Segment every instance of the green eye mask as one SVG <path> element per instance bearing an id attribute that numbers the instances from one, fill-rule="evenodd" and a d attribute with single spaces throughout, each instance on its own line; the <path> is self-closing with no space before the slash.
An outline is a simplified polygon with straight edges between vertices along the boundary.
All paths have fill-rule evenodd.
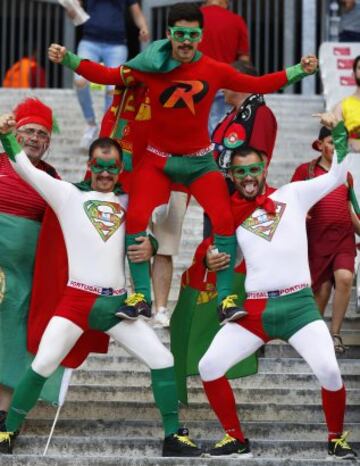
<path id="1" fill-rule="evenodd" d="M 202 36 L 202 29 L 199 27 L 190 27 L 174 26 L 168 28 L 170 32 L 171 37 L 174 41 L 181 42 L 185 42 L 183 41 L 188 40 L 191 42 L 198 42 L 201 40 Z"/>
<path id="2" fill-rule="evenodd" d="M 91 172 L 97 174 L 102 172 L 105 171 L 111 174 L 116 175 L 120 173 L 121 169 L 119 162 L 114 159 L 110 160 L 97 159 L 93 159 L 91 162 L 90 168 Z"/>
<path id="3" fill-rule="evenodd" d="M 241 180 L 248 176 L 254 177 L 258 176 L 264 172 L 265 167 L 265 163 L 263 162 L 257 162 L 259 163 L 255 163 L 244 166 L 230 166 L 230 169 L 233 176 L 238 179 Z"/>

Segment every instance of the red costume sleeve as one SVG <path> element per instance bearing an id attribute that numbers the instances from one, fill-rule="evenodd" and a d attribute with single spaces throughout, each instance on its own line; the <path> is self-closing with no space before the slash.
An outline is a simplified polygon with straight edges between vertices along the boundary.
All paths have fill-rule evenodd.
<path id="1" fill-rule="evenodd" d="M 225 64 L 221 64 L 222 71 L 221 82 L 221 87 L 227 89 L 239 92 L 259 93 L 263 94 L 275 92 L 287 84 L 287 76 L 285 70 L 268 74 L 258 77 L 250 76 L 236 71 L 232 66 Z"/>
<path id="2" fill-rule="evenodd" d="M 82 76 L 93 83 L 102 84 L 128 86 L 126 87 L 133 86 L 141 82 L 141 72 L 122 66 L 114 68 L 104 66 L 95 62 L 88 60 L 81 60 L 80 64 L 76 70 L 76 73 Z"/>

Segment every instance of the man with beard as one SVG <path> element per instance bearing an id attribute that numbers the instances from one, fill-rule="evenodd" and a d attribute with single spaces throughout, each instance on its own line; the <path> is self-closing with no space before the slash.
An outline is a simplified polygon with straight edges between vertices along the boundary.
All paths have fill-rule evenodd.
<path id="1" fill-rule="evenodd" d="M 347 149 L 346 131 L 343 122 L 339 123 L 333 114 L 323 114 L 322 123 L 332 128 L 336 151 L 331 168 L 326 175 L 309 180 L 290 183 L 276 190 L 267 185 L 265 165 L 261 153 L 251 148 L 232 152 L 230 171 L 237 191 L 231 199 L 235 221 L 237 241 L 245 260 L 246 268 L 245 288 L 247 295 L 243 305 L 248 314 L 240 320 L 226 323 L 217 334 L 199 364 L 199 370 L 207 397 L 226 433 L 225 437 L 209 451 L 212 456 L 238 455 L 242 457 L 251 456 L 250 444 L 243 434 L 237 414 L 234 396 L 230 385 L 225 375 L 230 368 L 250 355 L 271 339 L 282 339 L 292 345 L 310 366 L 321 384 L 322 403 L 328 430 L 328 455 L 337 458 L 354 458 L 356 455 L 347 442 L 343 430 L 345 406 L 345 389 L 336 358 L 330 333 L 317 308 L 310 286 L 311 281 L 307 255 L 306 216 L 309 208 L 346 180 L 347 164 L 345 160 Z"/>
<path id="2" fill-rule="evenodd" d="M 236 243 L 228 193 L 223 179 L 213 159 L 207 126 L 209 111 L 216 92 L 223 87 L 237 91 L 266 93 L 273 92 L 316 71 L 317 59 L 312 55 L 302 58 L 301 63 L 282 71 L 258 77 L 246 76 L 234 70 L 231 66 L 202 55 L 197 49 L 202 37 L 203 18 L 199 7 L 190 3 L 178 3 L 169 8 L 167 39 L 155 42 L 125 66 L 110 68 L 79 58 L 58 44 L 52 44 L 48 52 L 51 60 L 69 67 L 92 82 L 130 86 L 142 83 L 148 88 L 151 105 L 150 135 L 146 153 L 142 163 L 133 174 L 127 223 L 126 247 L 134 243 L 136 237 L 144 235 L 151 214 L 156 206 L 167 203 L 172 182 L 178 182 L 187 185 L 190 192 L 209 215 L 214 229 L 216 247 L 219 251 L 228 253 L 234 266 Z M 135 307 L 140 314 L 149 318 L 151 314 L 151 295 L 149 269 L 149 263 L 134 264 L 130 262 L 130 269 L 136 291 L 127 301 L 124 311 Z M 244 315 L 244 311 L 239 309 L 231 295 L 233 267 L 218 272 L 217 279 L 219 311 L 225 315 Z"/>
<path id="3" fill-rule="evenodd" d="M 122 151 L 117 142 L 109 138 L 98 139 L 90 146 L 88 166 L 92 173 L 89 180 L 74 184 L 55 179 L 33 166 L 11 132 L 15 124 L 13 115 L 0 116 L 0 139 L 13 167 L 49 204 L 58 218 L 64 238 L 69 267 L 68 282 L 61 298 L 44 332 L 35 358 L 16 387 L 5 425 L 5 431 L 0 433 L 0 452 L 11 454 L 14 434 L 21 426 L 27 414 L 35 405 L 46 381 L 87 331 L 96 330 L 108 334 L 150 368 L 154 398 L 161 414 L 165 435 L 163 446 L 163 456 L 200 456 L 201 450 L 189 439 L 187 429 L 179 428 L 178 404 L 172 354 L 161 342 L 151 327 L 135 314 L 118 317 L 114 314 L 126 300 L 125 262 L 125 222 L 128 199 L 118 183 L 118 177 L 122 169 Z"/>

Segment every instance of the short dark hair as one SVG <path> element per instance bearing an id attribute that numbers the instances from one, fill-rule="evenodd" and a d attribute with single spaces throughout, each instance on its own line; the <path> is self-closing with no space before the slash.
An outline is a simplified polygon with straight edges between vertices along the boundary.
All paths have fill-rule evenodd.
<path id="1" fill-rule="evenodd" d="M 264 161 L 264 159 L 262 153 L 258 150 L 250 146 L 245 146 L 247 147 L 243 147 L 235 149 L 231 152 L 230 162 L 231 166 L 235 157 L 246 157 L 251 154 L 254 153 L 259 157 L 260 161 Z"/>
<path id="2" fill-rule="evenodd" d="M 360 60 L 360 56 L 359 54 L 356 58 L 355 56 L 355 60 L 354 58 L 352 69 L 353 67 L 353 70 L 354 74 L 358 63 Z"/>
<path id="3" fill-rule="evenodd" d="M 198 5 L 194 3 L 177 3 L 172 5 L 169 10 L 167 23 L 168 27 L 174 26 L 176 22 L 181 20 L 188 21 L 196 21 L 199 23 L 199 27 L 202 28 L 204 20 L 203 19 L 203 15 Z"/>
<path id="4" fill-rule="evenodd" d="M 108 149 L 112 148 L 111 147 L 115 148 L 119 155 L 120 160 L 122 161 L 123 156 L 122 149 L 120 145 L 116 140 L 109 137 L 100 137 L 92 142 L 89 149 L 89 159 L 90 161 L 92 157 L 94 152 L 97 148 Z"/>

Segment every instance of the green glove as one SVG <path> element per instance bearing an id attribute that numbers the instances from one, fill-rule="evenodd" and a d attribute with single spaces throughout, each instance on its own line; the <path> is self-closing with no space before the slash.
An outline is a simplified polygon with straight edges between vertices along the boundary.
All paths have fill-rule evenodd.
<path id="1" fill-rule="evenodd" d="M 312 73 L 306 73 L 303 69 L 300 63 L 297 64 L 290 67 L 286 68 L 286 73 L 288 81 L 286 85 L 283 87 L 290 85 L 291 85 L 316 72 L 316 70 Z"/>
<path id="2" fill-rule="evenodd" d="M 332 131 L 332 135 L 335 148 L 337 155 L 338 164 L 339 163 L 343 162 L 342 161 L 346 156 L 348 152 L 348 142 L 347 138 L 348 134 L 343 121 L 342 119 Z"/>
<path id="3" fill-rule="evenodd" d="M 80 57 L 73 53 L 69 51 L 67 51 L 61 63 L 63 65 L 73 70 L 74 72 L 78 68 L 82 59 Z"/>
<path id="4" fill-rule="evenodd" d="M 15 162 L 16 162 L 15 156 L 21 152 L 22 151 L 22 147 L 21 146 L 16 139 L 14 134 L 10 132 L 5 134 L 0 134 L 0 140 L 6 153 L 11 160 Z"/>

